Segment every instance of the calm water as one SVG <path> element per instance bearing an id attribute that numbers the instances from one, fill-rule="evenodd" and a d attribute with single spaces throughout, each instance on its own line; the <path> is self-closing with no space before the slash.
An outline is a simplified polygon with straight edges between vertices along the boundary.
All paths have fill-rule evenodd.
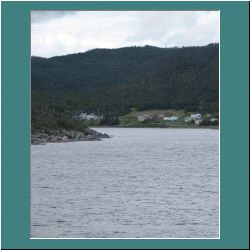
<path id="1" fill-rule="evenodd" d="M 114 136 L 110 139 L 105 139 L 101 141 L 92 141 L 61 143 L 31 146 L 31 238 L 38 238 L 198 238 L 219 238 L 219 131 L 210 129 L 175 129 L 141 128 L 97 128 L 97 132 L 104 132 Z"/>

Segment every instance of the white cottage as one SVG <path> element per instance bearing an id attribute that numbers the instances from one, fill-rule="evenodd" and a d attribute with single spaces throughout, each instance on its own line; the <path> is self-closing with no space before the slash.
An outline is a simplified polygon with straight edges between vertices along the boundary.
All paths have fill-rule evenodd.
<path id="1" fill-rule="evenodd" d="M 164 117 L 163 120 L 170 121 L 178 121 L 178 117 L 176 116 L 167 116 L 169 117 Z"/>
<path id="2" fill-rule="evenodd" d="M 138 121 L 142 122 L 146 120 L 151 120 L 154 118 L 150 115 L 142 115 L 137 117 L 138 119 Z"/>
<path id="3" fill-rule="evenodd" d="M 201 114 L 199 113 L 195 113 L 197 114 L 191 114 L 191 119 L 194 120 L 200 120 L 201 118 Z"/>

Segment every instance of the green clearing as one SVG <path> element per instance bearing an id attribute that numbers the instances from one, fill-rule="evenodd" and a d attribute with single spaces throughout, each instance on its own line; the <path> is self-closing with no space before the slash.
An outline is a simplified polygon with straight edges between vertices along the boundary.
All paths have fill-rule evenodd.
<path id="1" fill-rule="evenodd" d="M 181 116 L 185 116 L 184 110 L 167 109 L 163 109 L 159 110 L 155 109 L 157 110 L 148 110 L 140 111 L 134 110 L 129 113 L 121 117 L 136 117 L 142 115 L 159 115 L 163 114 L 172 115 Z"/>
<path id="2" fill-rule="evenodd" d="M 134 110 L 129 113 L 129 114 L 119 117 L 120 124 L 121 126 L 136 127 L 147 127 L 176 128 L 193 128 L 198 127 L 200 126 L 193 124 L 195 123 L 186 123 L 184 119 L 188 115 L 182 110 L 166 109 L 164 110 L 152 110 L 138 111 Z M 164 118 L 160 118 L 159 115 L 176 116 L 180 119 L 177 121 L 167 121 L 162 119 Z M 138 116 L 142 116 L 143 115 L 149 115 L 153 117 L 153 119 L 152 120 L 138 121 Z"/>

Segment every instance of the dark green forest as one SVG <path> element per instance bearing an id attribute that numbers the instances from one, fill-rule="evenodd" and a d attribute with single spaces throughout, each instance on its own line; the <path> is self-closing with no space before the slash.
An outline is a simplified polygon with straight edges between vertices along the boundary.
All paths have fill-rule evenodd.
<path id="1" fill-rule="evenodd" d="M 132 107 L 139 110 L 154 109 L 183 109 L 187 112 L 194 111 L 204 113 L 218 113 L 219 109 L 219 44 L 210 44 L 202 47 L 162 48 L 149 46 L 139 47 L 129 47 L 117 49 L 94 49 L 87 52 L 49 58 L 31 57 L 31 96 L 32 128 L 44 126 L 60 127 L 71 126 L 68 122 L 68 118 L 74 111 L 80 111 L 97 113 L 112 117 L 117 117 L 129 113 Z"/>

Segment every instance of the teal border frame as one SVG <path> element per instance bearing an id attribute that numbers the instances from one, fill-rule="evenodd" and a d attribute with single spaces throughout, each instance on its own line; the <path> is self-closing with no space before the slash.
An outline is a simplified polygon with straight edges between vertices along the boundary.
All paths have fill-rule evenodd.
<path id="1" fill-rule="evenodd" d="M 2 249 L 124 249 L 213 249 L 248 249 L 249 245 L 249 156 L 248 152 L 249 146 L 249 70 L 249 2 L 230 2 L 202 2 L 102 2 L 31 2 L 25 1 L 21 2 L 1 1 L 1 50 L 2 54 L 1 63 L 1 152 L 1 223 L 2 229 L 1 233 Z M 221 19 L 220 54 L 220 159 L 220 239 L 180 240 L 174 239 L 150 240 L 137 239 L 97 240 L 93 239 L 67 240 L 46 239 L 42 240 L 30 240 L 30 14 L 30 10 L 220 10 Z"/>

